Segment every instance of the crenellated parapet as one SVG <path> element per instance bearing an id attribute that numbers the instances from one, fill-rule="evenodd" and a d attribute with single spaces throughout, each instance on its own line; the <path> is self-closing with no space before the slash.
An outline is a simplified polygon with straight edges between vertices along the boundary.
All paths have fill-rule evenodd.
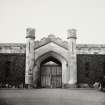
<path id="1" fill-rule="evenodd" d="M 105 44 L 77 44 L 77 49 L 76 47 L 77 54 L 100 54 L 105 55 Z"/>
<path id="2" fill-rule="evenodd" d="M 26 48 L 26 44 L 24 43 L 0 43 L 0 53 L 8 53 L 12 54 L 15 53 L 13 54 L 17 53 L 16 54 L 20 53 L 25 54 L 26 49 L 24 48 Z"/>
<path id="3" fill-rule="evenodd" d="M 77 44 L 76 49 L 77 54 L 100 54 L 104 55 L 105 53 L 105 44 Z M 17 53 L 16 54 L 20 53 L 25 54 L 26 52 L 26 44 L 24 43 L 0 43 L 0 53 L 8 53 L 12 54 L 15 53 L 13 54 Z M 36 41 L 35 42 L 35 49 L 40 48 L 42 46 L 47 45 L 45 44 L 50 43 L 50 41 L 46 43 L 44 40 L 46 40 L 46 39 L 45 37 L 43 41 Z M 60 41 L 60 43 L 57 43 L 62 47 L 63 45 L 63 48 L 68 49 L 67 46 L 67 41 L 62 41 L 62 45 Z"/>

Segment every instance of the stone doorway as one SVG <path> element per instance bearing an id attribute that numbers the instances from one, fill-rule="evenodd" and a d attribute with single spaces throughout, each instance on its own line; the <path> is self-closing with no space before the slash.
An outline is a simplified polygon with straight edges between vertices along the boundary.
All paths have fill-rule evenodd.
<path id="1" fill-rule="evenodd" d="M 62 66 L 60 62 L 56 59 L 52 57 L 50 57 L 48 58 L 41 63 L 40 74 L 40 83 L 42 88 L 61 88 L 62 86 Z"/>

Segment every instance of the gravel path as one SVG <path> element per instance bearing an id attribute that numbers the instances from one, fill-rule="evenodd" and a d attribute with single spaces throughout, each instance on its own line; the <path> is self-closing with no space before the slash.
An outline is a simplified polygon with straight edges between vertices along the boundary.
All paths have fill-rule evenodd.
<path id="1" fill-rule="evenodd" d="M 97 90 L 83 89 L 29 89 L 25 90 L 27 89 L 20 90 L 16 89 L 12 90 L 11 89 L 9 90 L 0 90 L 0 105 L 105 105 L 105 92 L 101 92 Z"/>

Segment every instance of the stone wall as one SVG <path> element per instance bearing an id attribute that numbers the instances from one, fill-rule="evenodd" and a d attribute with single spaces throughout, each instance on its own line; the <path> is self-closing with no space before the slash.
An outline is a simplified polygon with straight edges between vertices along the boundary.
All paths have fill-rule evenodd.
<path id="1" fill-rule="evenodd" d="M 77 70 L 78 74 L 77 72 L 78 77 L 77 75 L 78 81 L 78 83 L 92 83 L 96 81 L 99 81 L 102 76 L 105 75 L 105 55 L 94 55 L 90 54 L 92 55 L 88 54 L 78 54 L 77 57 Z"/>
<path id="2" fill-rule="evenodd" d="M 82 54 L 78 54 L 77 57 L 77 73 L 78 71 L 77 75 L 78 75 L 77 77 L 78 83 L 92 83 L 99 80 L 101 76 L 103 76 L 105 73 L 105 55 L 96 55 Z M 18 81 L 19 85 L 20 83 L 24 83 L 25 64 L 25 54 L 0 54 L 0 81 L 2 82 L 6 82 L 6 81 L 9 82 L 7 81 L 8 79 L 10 84 L 13 83 L 11 84 L 16 84 Z M 6 69 L 10 71 L 7 71 L 7 75 L 6 73 Z M 9 68 L 7 67 L 10 66 Z"/>
<path id="3" fill-rule="evenodd" d="M 10 54 L 4 53 L 6 54 L 0 54 L 0 84 L 2 81 L 3 84 L 7 83 L 13 85 L 18 85 L 22 83 L 24 83 L 25 71 L 25 54 Z"/>
<path id="4" fill-rule="evenodd" d="M 76 45 L 77 63 L 77 79 L 78 83 L 88 83 L 92 82 L 92 83 L 99 80 L 101 76 L 105 75 L 105 45 L 103 44 L 78 44 Z M 12 82 L 10 83 L 16 83 L 18 80 L 18 83 L 24 82 L 25 65 L 26 45 L 22 43 L 1 43 L 0 46 L 0 81 L 5 82 L 8 80 Z M 63 55 L 64 55 L 67 60 L 67 56 L 68 57 L 66 53 L 67 53 L 68 49 L 68 42 L 62 40 L 58 38 L 53 35 L 50 35 L 46 38 L 44 38 L 39 41 L 35 41 L 35 45 L 34 49 L 36 50 L 35 55 L 36 53 L 36 58 L 41 54 L 43 55 L 44 52 L 48 51 L 48 52 L 52 50 L 48 47 L 52 47 L 53 51 L 57 53 L 58 52 Z M 6 73 L 8 74 L 5 74 L 5 69 L 9 70 L 11 71 Z M 58 51 L 58 46 L 61 49 Z M 39 49 L 41 49 L 40 52 L 39 54 Z M 4 78 L 7 76 L 9 78 Z M 56 45 L 57 47 L 55 47 Z"/>

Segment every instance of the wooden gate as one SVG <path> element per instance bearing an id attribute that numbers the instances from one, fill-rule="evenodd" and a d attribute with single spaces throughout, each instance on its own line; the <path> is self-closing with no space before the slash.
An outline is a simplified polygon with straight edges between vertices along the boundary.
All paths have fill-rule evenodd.
<path id="1" fill-rule="evenodd" d="M 55 65 L 43 65 L 41 68 L 41 87 L 46 88 L 61 88 L 62 86 L 62 71 L 61 66 Z"/>

